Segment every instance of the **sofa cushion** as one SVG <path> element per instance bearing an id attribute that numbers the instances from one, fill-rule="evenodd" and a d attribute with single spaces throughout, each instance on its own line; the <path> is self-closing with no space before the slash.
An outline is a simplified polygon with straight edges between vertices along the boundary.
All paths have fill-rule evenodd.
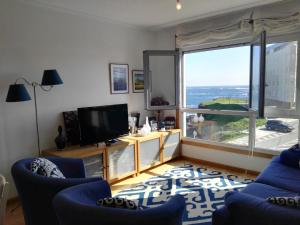
<path id="1" fill-rule="evenodd" d="M 255 196 L 259 198 L 266 199 L 270 197 L 276 196 L 279 197 L 295 197 L 299 194 L 298 193 L 275 187 L 265 184 L 259 183 L 255 183 L 255 182 L 246 186 L 241 192 L 247 194 Z"/>
<path id="2" fill-rule="evenodd" d="M 257 178 L 255 182 L 261 183 L 288 190 L 294 192 L 300 193 L 300 169 L 298 169 L 291 167 L 282 164 L 279 157 L 275 157 L 271 162 L 262 172 Z"/>
<path id="3" fill-rule="evenodd" d="M 42 176 L 50 177 L 55 178 L 60 178 L 64 179 L 65 177 L 62 173 L 54 163 L 45 158 L 37 158 L 33 160 L 30 165 L 30 169 L 32 172 Z"/>
<path id="4" fill-rule="evenodd" d="M 132 210 L 140 209 L 133 201 L 121 198 L 118 198 L 108 197 L 106 198 L 105 198 L 97 200 L 96 204 L 99 206 L 103 206 L 117 208 L 131 209 Z"/>
<path id="5" fill-rule="evenodd" d="M 288 166 L 296 168 L 300 168 L 300 152 L 298 148 L 295 148 L 295 146 L 292 146 L 294 147 L 288 150 L 283 151 L 280 155 L 280 161 L 284 164 Z"/>
<path id="6" fill-rule="evenodd" d="M 300 208 L 300 198 L 298 197 L 271 197 L 267 198 L 268 203 L 269 202 L 277 205 L 291 207 L 296 208 Z"/>

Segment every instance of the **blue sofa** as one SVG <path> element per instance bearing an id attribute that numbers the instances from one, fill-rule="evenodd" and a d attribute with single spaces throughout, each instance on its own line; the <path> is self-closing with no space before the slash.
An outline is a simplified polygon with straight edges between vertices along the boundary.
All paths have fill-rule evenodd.
<path id="1" fill-rule="evenodd" d="M 107 182 L 104 180 L 100 182 L 93 182 L 76 186 L 77 187 L 71 187 L 60 192 L 54 198 L 53 202 L 55 210 L 61 225 L 182 225 L 182 218 L 185 207 L 184 197 L 180 195 L 176 195 L 170 198 L 169 201 L 162 205 L 157 207 L 140 210 L 132 210 L 126 209 L 105 207 L 96 205 L 96 201 L 102 198 L 111 197 L 111 190 Z"/>
<path id="2" fill-rule="evenodd" d="M 17 161 L 12 167 L 12 174 L 22 204 L 24 215 L 26 225 L 57 225 L 59 224 L 52 205 L 52 201 L 55 195 L 60 191 L 66 188 L 85 183 L 103 180 L 100 178 L 86 178 L 83 161 L 79 159 L 48 157 L 48 159 L 57 165 L 67 179 L 51 178 L 42 176 L 35 174 L 30 171 L 30 165 L 34 158 L 29 158 Z"/>
<path id="3" fill-rule="evenodd" d="M 230 192 L 225 195 L 225 206 L 217 210 L 213 214 L 212 221 L 213 225 L 290 225 L 300 225 L 300 209 L 277 205 L 270 203 L 266 200 L 269 197 L 295 197 L 300 195 L 300 170 L 299 166 L 300 152 L 286 150 L 279 156 L 274 157 L 270 163 L 255 180 L 240 192 Z"/>

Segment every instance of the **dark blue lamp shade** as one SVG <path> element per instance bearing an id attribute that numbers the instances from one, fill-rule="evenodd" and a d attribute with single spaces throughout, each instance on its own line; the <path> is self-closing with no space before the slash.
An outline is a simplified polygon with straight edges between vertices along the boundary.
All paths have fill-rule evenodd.
<path id="1" fill-rule="evenodd" d="M 24 85 L 25 84 L 12 84 L 14 85 L 10 85 L 9 88 L 6 100 L 6 102 L 18 102 L 27 101 L 31 100 L 31 98 L 27 90 Z"/>
<path id="2" fill-rule="evenodd" d="M 42 80 L 41 85 L 44 86 L 50 86 L 63 84 L 63 82 L 58 73 L 56 70 L 52 69 L 53 70 L 46 70 L 44 71 Z"/>

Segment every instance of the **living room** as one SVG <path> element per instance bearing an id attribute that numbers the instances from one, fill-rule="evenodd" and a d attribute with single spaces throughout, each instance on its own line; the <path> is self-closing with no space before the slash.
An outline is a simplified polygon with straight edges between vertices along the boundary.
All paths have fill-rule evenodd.
<path id="1" fill-rule="evenodd" d="M 1 197 L 0 222 L 7 225 L 38 224 L 31 216 L 40 212 L 23 209 L 31 202 L 24 202 L 22 195 L 31 196 L 17 184 L 11 172 L 13 165 L 21 160 L 47 157 L 66 158 L 85 158 L 101 155 L 101 174 L 103 186 L 104 192 L 111 190 L 112 196 L 133 201 L 142 212 L 124 212 L 119 221 L 107 220 L 105 224 L 133 224 L 162 219 L 164 224 L 294 224 L 299 218 L 299 209 L 269 202 L 271 197 L 284 198 L 300 205 L 298 197 L 300 155 L 297 151 L 300 108 L 299 100 L 298 55 L 298 45 L 300 26 L 300 3 L 296 0 L 250 0 L 236 1 L 182 0 L 146 1 L 100 0 L 96 1 L 0 0 L 0 89 L 0 175 L 5 176 L 6 189 L 0 190 L 8 201 Z M 122 112 L 130 116 L 121 134 L 83 144 L 83 140 L 71 141 L 63 112 L 75 112 L 79 109 L 94 107 L 98 110 L 109 110 L 105 106 L 118 106 L 127 104 L 113 120 L 120 120 Z M 55 224 L 67 225 L 74 222 L 65 220 L 67 205 L 62 209 L 52 202 L 55 196 L 66 192 L 62 190 L 52 195 L 49 206 L 58 218 Z M 178 201 L 178 208 L 173 219 L 161 216 L 150 220 L 151 215 L 161 214 L 172 201 Z M 237 217 L 260 203 L 266 207 L 266 213 L 271 219 L 265 218 L 261 211 L 253 211 L 253 220 L 246 216 Z M 22 100 L 10 99 L 8 94 L 17 83 L 27 94 Z M 117 87 L 114 83 L 121 70 L 126 84 Z M 57 137 L 67 138 L 61 151 L 57 150 Z M 110 215 L 122 215 L 122 212 L 108 206 Z M 102 143 L 115 138 L 120 140 L 116 143 Z M 79 124 L 82 140 L 83 128 L 79 114 Z M 290 216 L 288 221 L 282 223 L 284 213 Z M 32 184 L 38 200 L 38 186 Z M 57 166 L 66 177 L 63 170 L 58 162 Z M 239 197 L 233 190 L 243 192 Z M 89 188 L 75 190 L 82 193 Z M 103 206 L 97 206 L 101 215 Z M 150 162 L 147 157 L 158 158 Z M 280 177 L 287 180 L 280 184 Z M 91 224 L 102 222 L 95 219 Z M 61 126 L 62 136 L 57 130 Z M 248 205 L 241 200 L 253 203 Z M 13 97 L 20 93 L 14 92 Z"/>

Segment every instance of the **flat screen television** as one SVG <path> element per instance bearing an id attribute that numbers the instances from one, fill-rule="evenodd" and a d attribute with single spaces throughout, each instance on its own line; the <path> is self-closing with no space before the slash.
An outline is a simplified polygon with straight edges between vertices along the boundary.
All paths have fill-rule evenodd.
<path id="1" fill-rule="evenodd" d="M 78 116 L 80 131 L 80 145 L 86 145 L 97 144 L 101 142 L 109 143 L 109 141 L 124 135 L 128 134 L 128 108 L 127 104 L 120 104 L 116 105 L 112 105 L 92 107 L 78 108 Z"/>

